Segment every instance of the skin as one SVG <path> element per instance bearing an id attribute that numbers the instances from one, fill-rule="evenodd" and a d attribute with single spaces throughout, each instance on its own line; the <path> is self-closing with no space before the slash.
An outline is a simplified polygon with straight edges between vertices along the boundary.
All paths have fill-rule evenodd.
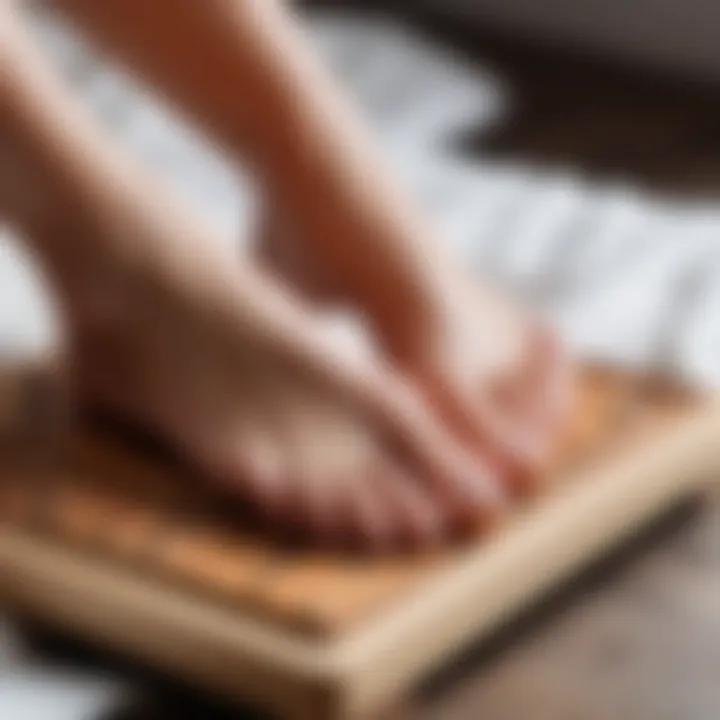
<path id="1" fill-rule="evenodd" d="M 530 475 L 549 449 L 568 408 L 569 373 L 566 360 L 550 333 L 537 329 L 535 321 L 497 292 L 469 277 L 439 243 L 433 230 L 396 183 L 358 114 L 341 94 L 295 22 L 287 5 L 273 0 L 208 0 L 204 3 L 132 0 L 55 0 L 80 26 L 209 134 L 240 163 L 249 164 L 271 201 L 263 237 L 272 239 L 259 255 L 298 290 L 315 290 L 332 278 L 331 289 L 365 315 L 388 356 L 417 384 L 444 419 L 463 435 L 472 450 L 480 447 L 515 474 Z"/>
<path id="2" fill-rule="evenodd" d="M 0 210 L 22 232 L 56 290 L 66 318 L 84 395 L 158 431 L 223 487 L 253 502 L 269 522 L 322 541 L 378 548 L 436 543 L 440 538 L 497 519 L 505 502 L 501 481 L 521 478 L 546 450 L 562 415 L 565 371 L 554 343 L 514 309 L 466 278 L 437 245 L 385 171 L 361 125 L 335 91 L 289 16 L 272 0 L 186 2 L 130 0 L 65 0 L 60 4 L 94 36 L 155 85 L 236 157 L 249 164 L 292 233 L 301 256 L 313 258 L 312 277 L 334 277 L 344 297 L 370 320 L 382 352 L 360 356 L 341 354 L 307 302 L 308 270 L 279 260 L 289 236 L 269 225 L 265 256 L 274 272 L 227 256 L 208 228 L 161 185 L 114 149 L 51 74 L 6 2 L 0 4 Z"/>

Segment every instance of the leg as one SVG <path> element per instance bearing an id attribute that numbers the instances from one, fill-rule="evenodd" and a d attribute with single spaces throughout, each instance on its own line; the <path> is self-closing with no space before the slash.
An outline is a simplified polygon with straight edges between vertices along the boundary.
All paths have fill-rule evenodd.
<path id="1" fill-rule="evenodd" d="M 385 547 L 401 541 L 426 542 L 451 529 L 464 517 L 462 503 L 473 508 L 473 518 L 493 517 L 501 500 L 486 471 L 455 442 L 416 393 L 373 359 L 342 357 L 317 321 L 250 263 L 238 265 L 207 228 L 163 187 L 115 151 L 44 66 L 21 27 L 0 12 L 0 156 L 0 206 L 29 242 L 58 292 L 70 332 L 80 383 L 88 398 L 154 428 L 218 482 L 282 524 L 337 542 L 357 541 Z"/>
<path id="2" fill-rule="evenodd" d="M 499 448 L 503 460 L 541 456 L 563 415 L 566 373 L 556 348 L 546 334 L 535 332 L 533 321 L 487 287 L 481 287 L 441 250 L 433 232 L 396 186 L 361 123 L 339 94 L 288 13 L 277 0 L 209 0 L 200 4 L 158 0 L 150 5 L 142 0 L 59 0 L 88 30 L 162 90 L 236 155 L 248 156 L 273 198 L 273 207 L 281 208 L 305 259 L 311 256 L 313 276 L 332 279 L 367 314 L 395 363 L 421 386 L 436 408 L 471 443 Z M 513 412 L 505 412 L 508 398 Z"/>

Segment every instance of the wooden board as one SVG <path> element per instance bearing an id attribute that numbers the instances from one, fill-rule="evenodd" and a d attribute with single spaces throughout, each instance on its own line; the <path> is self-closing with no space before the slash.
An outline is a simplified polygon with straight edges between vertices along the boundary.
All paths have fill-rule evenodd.
<path id="1" fill-rule="evenodd" d="M 365 716 L 392 699 L 464 643 L 482 635 L 575 570 L 693 489 L 720 465 L 720 410 L 659 380 L 634 378 L 598 368 L 582 374 L 576 419 L 540 498 L 517 508 L 513 518 L 493 536 L 428 557 L 353 558 L 285 550 L 241 529 L 189 477 L 114 439 L 88 431 L 76 436 L 50 472 L 37 463 L 13 462 L 0 477 L 0 597 L 60 625 L 219 692 L 258 701 L 288 718 L 348 718 Z"/>

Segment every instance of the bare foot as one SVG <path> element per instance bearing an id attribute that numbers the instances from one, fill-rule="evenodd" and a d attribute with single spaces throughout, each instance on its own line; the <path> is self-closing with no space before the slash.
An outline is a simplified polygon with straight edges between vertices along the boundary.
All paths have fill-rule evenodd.
<path id="1" fill-rule="evenodd" d="M 64 261 L 51 264 L 68 313 L 79 383 L 86 398 L 158 432 L 227 492 L 251 503 L 276 529 L 332 545 L 355 545 L 381 549 L 432 544 L 471 525 L 482 526 L 498 516 L 503 502 L 494 477 L 458 444 L 415 390 L 370 356 L 344 356 L 316 321 L 249 267 L 238 268 L 221 254 L 208 251 L 209 242 L 194 231 L 190 217 L 178 225 L 179 211 L 168 213 L 156 191 L 149 203 L 135 197 L 132 221 L 125 211 L 96 225 L 57 215 L 52 227 L 29 228 L 37 248 L 64 244 L 71 238 L 74 249 L 84 248 L 82 267 Z M 133 250 L 130 261 L 108 251 L 109 237 Z"/>
<path id="2" fill-rule="evenodd" d="M 10 65 L 0 140 L 0 207 L 27 239 L 57 290 L 68 324 L 80 384 L 89 399 L 125 415 L 159 433 L 226 490 L 254 503 L 260 513 L 283 528 L 334 544 L 354 543 L 379 548 L 432 543 L 470 524 L 481 525 L 497 517 L 503 500 L 495 477 L 457 442 L 419 392 L 371 355 L 343 355 L 313 316 L 250 264 L 238 264 L 191 212 L 108 144 L 104 136 L 69 99 L 33 55 L 21 57 L 23 62 Z"/>
<path id="3" fill-rule="evenodd" d="M 178 273 L 168 255 L 168 267 L 162 265 L 163 245 L 158 243 L 151 263 L 130 268 L 107 263 L 101 252 L 84 259 L 92 282 L 75 279 L 65 293 L 79 383 L 86 398 L 158 432 L 223 489 L 252 504 L 279 532 L 305 536 L 326 544 L 357 545 L 380 549 L 434 543 L 472 523 L 482 524 L 498 515 L 502 499 L 489 473 L 456 444 L 415 391 L 370 358 L 341 356 L 322 328 L 274 289 L 259 288 L 258 277 L 198 255 L 194 273 Z M 97 228 L 84 229 L 75 222 L 53 227 L 55 241 L 65 233 L 90 238 L 101 248 L 103 239 Z M 137 227 L 115 225 L 112 230 L 154 244 L 157 240 Z M 167 250 L 177 245 L 177 234 L 169 221 Z M 242 288 L 243 278 L 255 288 Z"/>
<path id="4" fill-rule="evenodd" d="M 353 544 L 385 549 L 400 545 L 434 543 L 453 531 L 463 503 L 469 503 L 477 520 L 495 513 L 497 499 L 485 473 L 461 454 L 419 401 L 398 382 L 369 363 L 352 362 L 338 355 L 310 323 L 297 316 L 294 327 L 303 331 L 302 340 L 291 331 L 267 332 L 275 322 L 266 308 L 250 318 L 242 300 L 222 276 L 214 278 L 215 290 L 208 294 L 206 274 L 190 285 L 169 287 L 126 279 L 131 300 L 103 319 L 77 317 L 75 341 L 80 379 L 87 397 L 162 434 L 208 476 L 231 493 L 251 502 L 278 532 L 304 535 L 327 544 Z"/>
<path id="5" fill-rule="evenodd" d="M 314 262 L 311 268 L 306 263 L 296 278 L 334 279 L 335 288 L 344 290 L 372 322 L 386 350 L 403 372 L 423 387 L 424 393 L 480 453 L 497 449 L 505 463 L 533 466 L 523 417 L 534 430 L 552 428 L 552 423 L 529 418 L 553 415 L 545 406 L 562 405 L 545 376 L 548 366 L 561 377 L 550 341 L 536 341 L 535 323 L 518 313 L 512 321 L 502 303 L 476 284 L 441 251 L 426 223 L 396 184 L 358 114 L 337 89 L 334 80 L 285 3 L 265 1 L 184 3 L 181 12 L 173 1 L 144 2 L 69 0 L 60 3 L 104 45 L 177 104 L 238 161 L 250 164 L 283 218 L 291 218 L 290 232 L 297 230 L 292 247 Z M 506 414 L 493 410 L 497 397 L 521 397 Z M 168 13 L 173 12 L 173 23 L 167 24 Z M 533 355 L 547 360 L 533 362 Z"/>
<path id="6" fill-rule="evenodd" d="M 448 296 L 453 302 L 445 308 L 445 318 L 438 325 L 424 324 L 421 317 L 408 319 L 418 328 L 416 345 L 411 345 L 400 361 L 418 380 L 442 415 L 494 460 L 496 469 L 514 491 L 524 494 L 534 489 L 567 419 L 572 387 L 571 368 L 562 346 L 549 328 L 544 327 L 527 312 L 522 311 L 500 293 L 476 283 L 469 283 L 463 293 L 461 278 Z"/>
<path id="7" fill-rule="evenodd" d="M 292 218 L 291 231 L 299 231 L 291 247 L 314 262 L 293 273 L 301 285 L 312 275 L 314 288 L 333 277 L 335 286 L 350 294 L 354 305 L 366 314 L 396 366 L 423 388 L 423 392 L 480 454 L 491 450 L 512 466 L 532 467 L 529 435 L 553 427 L 545 418 L 552 415 L 544 406 L 561 405 L 544 374 L 549 366 L 554 373 L 562 364 L 551 360 L 556 350 L 536 351 L 552 343 L 536 340 L 535 324 L 522 315 L 510 313 L 485 289 L 481 290 L 442 253 L 426 223 L 396 184 L 353 107 L 343 98 L 319 56 L 283 2 L 190 3 L 179 12 L 171 0 L 153 3 L 154 12 L 147 12 L 147 3 L 66 1 L 61 4 L 101 42 L 175 102 L 239 162 L 250 164 L 284 218 Z M 510 405 L 500 413 L 495 407 L 500 396 Z M 287 253 L 290 266 L 298 264 L 298 254 Z M 198 51 L 190 55 L 184 50 L 191 45 Z M 169 26 L 167 16 L 172 9 L 174 22 Z"/>
<path id="8" fill-rule="evenodd" d="M 380 330 L 381 340 L 399 368 L 417 381 L 433 405 L 468 443 L 480 449 L 485 458 L 491 458 L 498 473 L 514 490 L 523 493 L 532 490 L 566 418 L 572 384 L 570 365 L 559 342 L 551 332 L 497 291 L 458 272 L 453 282 L 447 282 L 442 291 L 427 287 L 429 302 L 404 310 L 401 331 Z M 324 304 L 353 302 L 353 298 L 345 296 L 336 281 L 305 253 L 302 238 L 292 235 L 287 222 L 284 227 L 275 216 L 268 214 L 256 247 L 257 259 L 313 302 Z M 425 310 L 428 306 L 434 309 L 429 315 Z"/>

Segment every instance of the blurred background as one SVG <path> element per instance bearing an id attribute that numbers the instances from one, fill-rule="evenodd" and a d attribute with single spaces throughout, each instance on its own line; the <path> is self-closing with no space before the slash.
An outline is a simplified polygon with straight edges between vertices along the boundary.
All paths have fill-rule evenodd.
<path id="1" fill-rule="evenodd" d="M 544 310 L 581 355 L 650 368 L 659 366 L 706 387 L 720 383 L 720 130 L 720 5 L 708 0 L 366 0 L 359 2 L 311 2 L 302 8 L 302 20 L 336 75 L 374 127 L 394 165 L 444 239 L 473 266 Z M 428 691 L 412 718 L 602 720 L 619 718 L 697 720 L 719 716 L 720 696 L 716 681 L 720 655 L 720 590 L 713 569 L 720 567 L 720 533 L 713 503 L 669 535 L 607 569 L 515 639 L 470 657 Z M 27 10 L 49 56 L 119 141 L 165 175 L 221 229 L 228 243 L 246 245 L 251 237 L 254 208 L 252 186 L 227 168 L 218 154 L 126 76 L 102 63 L 92 49 L 48 11 L 33 7 Z M 35 644 L 9 624 L 0 627 L 0 717 L 15 720 L 89 720 L 225 716 L 222 711 L 134 673 L 43 642 Z M 52 343 L 53 316 L 27 262 L 7 234 L 0 236 L 0 354 Z"/>

